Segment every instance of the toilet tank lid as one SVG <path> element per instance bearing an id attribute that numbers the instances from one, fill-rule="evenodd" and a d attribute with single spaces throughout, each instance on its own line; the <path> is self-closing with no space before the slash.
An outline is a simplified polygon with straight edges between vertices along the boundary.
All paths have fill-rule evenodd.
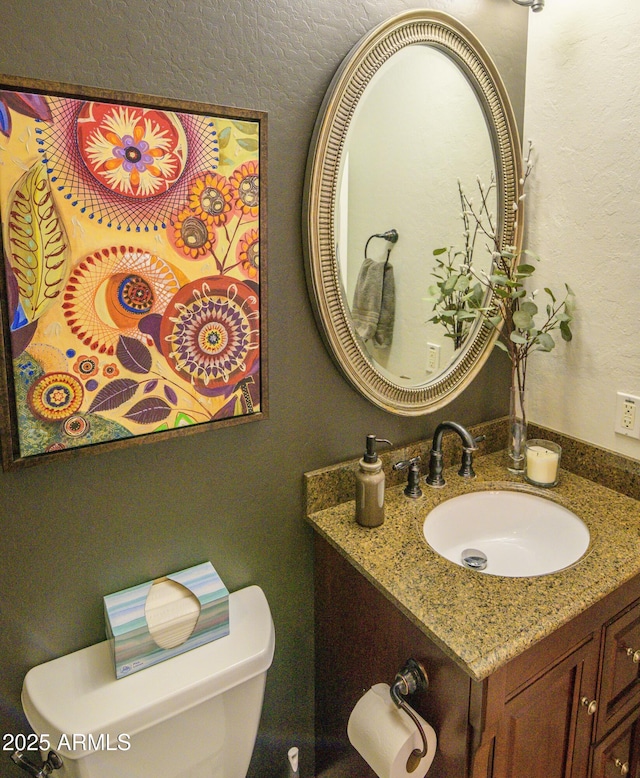
<path id="1" fill-rule="evenodd" d="M 272 661 L 275 644 L 274 627 L 266 597 L 257 585 L 229 594 L 230 634 L 116 681 L 111 651 L 108 640 L 42 664 L 30 670 L 25 677 L 22 693 L 23 710 L 31 726 L 37 734 L 47 733 L 52 743 L 58 742 L 62 735 L 83 734 L 105 735 L 134 734 L 194 706 L 268 670 Z"/>

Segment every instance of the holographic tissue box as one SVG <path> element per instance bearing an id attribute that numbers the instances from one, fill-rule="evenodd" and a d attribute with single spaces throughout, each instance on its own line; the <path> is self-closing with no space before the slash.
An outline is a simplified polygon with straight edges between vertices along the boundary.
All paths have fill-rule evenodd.
<path id="1" fill-rule="evenodd" d="M 125 676 L 229 634 L 229 620 L 228 591 L 210 561 L 106 596 L 104 602 L 107 638 L 110 640 L 117 679 Z"/>

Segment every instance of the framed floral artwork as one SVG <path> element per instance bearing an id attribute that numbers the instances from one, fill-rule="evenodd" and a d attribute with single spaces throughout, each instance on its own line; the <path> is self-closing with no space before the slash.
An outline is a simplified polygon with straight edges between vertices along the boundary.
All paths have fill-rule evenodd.
<path id="1" fill-rule="evenodd" d="M 0 369 L 2 461 L 4 469 L 147 441 L 263 418 L 267 411 L 266 350 L 266 113 L 0 76 L 0 209 L 4 263 L 0 289 L 1 320 Z"/>

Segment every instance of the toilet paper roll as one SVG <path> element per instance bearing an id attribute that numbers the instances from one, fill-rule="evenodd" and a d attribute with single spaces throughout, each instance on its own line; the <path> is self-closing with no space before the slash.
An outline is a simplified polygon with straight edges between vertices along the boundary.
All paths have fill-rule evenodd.
<path id="1" fill-rule="evenodd" d="M 389 684 L 381 683 L 375 685 L 360 698 L 350 716 L 347 729 L 348 737 L 351 743 L 380 778 L 424 778 L 432 763 L 437 745 L 437 738 L 434 730 L 419 714 L 415 714 L 423 727 L 427 738 L 427 754 L 420 761 L 412 773 L 407 770 L 407 760 L 414 749 L 422 750 L 422 740 L 416 727 L 407 714 L 397 707 L 391 699 Z"/>

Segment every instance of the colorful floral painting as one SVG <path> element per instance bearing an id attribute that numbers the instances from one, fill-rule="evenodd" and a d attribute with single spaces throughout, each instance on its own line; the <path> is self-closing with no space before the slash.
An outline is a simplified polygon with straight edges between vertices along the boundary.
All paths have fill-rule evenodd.
<path id="1" fill-rule="evenodd" d="M 264 391 L 260 345 L 263 326 L 260 249 L 261 209 L 260 169 L 264 114 L 215 110 L 203 106 L 187 111 L 152 105 L 146 98 L 113 100 L 64 96 L 37 88 L 25 91 L 0 89 L 0 209 L 4 255 L 5 411 L 3 442 L 3 465 L 58 451 L 261 416 Z"/>

